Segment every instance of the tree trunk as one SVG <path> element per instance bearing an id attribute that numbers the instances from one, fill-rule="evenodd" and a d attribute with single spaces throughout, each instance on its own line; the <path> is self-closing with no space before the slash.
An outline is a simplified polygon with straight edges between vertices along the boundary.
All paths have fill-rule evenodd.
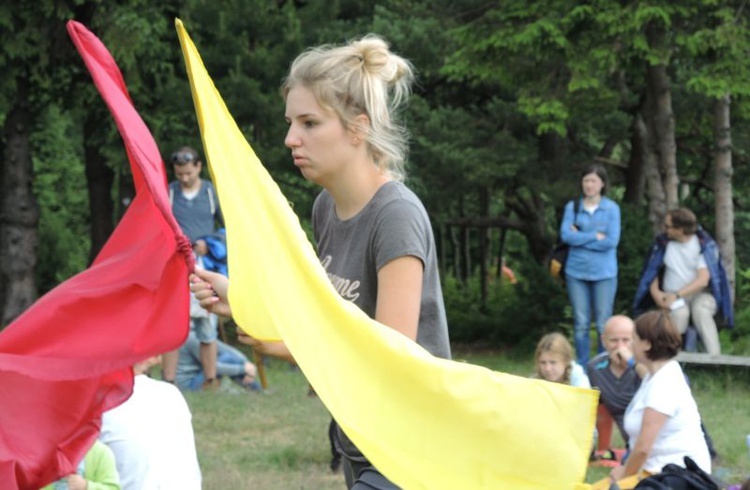
<path id="1" fill-rule="evenodd" d="M 654 93 L 653 101 L 654 105 L 654 126 L 659 167 L 661 171 L 667 209 L 675 209 L 679 206 L 678 191 L 679 180 L 677 175 L 675 129 L 674 115 L 672 110 L 670 82 L 665 65 L 649 66 L 648 73 L 649 87 Z"/>
<path id="2" fill-rule="evenodd" d="M 527 241 L 531 253 L 537 263 L 544 264 L 552 248 L 552 238 L 546 231 L 546 225 L 541 217 L 544 216 L 544 205 L 539 201 L 535 201 L 539 207 L 535 208 L 530 212 L 526 212 L 519 206 L 511 201 L 506 201 L 507 206 L 513 206 L 514 211 L 519 215 L 519 219 L 510 219 L 505 216 L 500 216 L 487 218 L 477 217 L 465 217 L 447 220 L 445 222 L 453 228 L 457 227 L 461 229 L 478 228 L 489 228 L 510 229 L 523 234 Z M 457 247 L 458 237 L 453 237 Z M 521 210 L 520 214 L 517 210 Z"/>
<path id="3" fill-rule="evenodd" d="M 637 113 L 633 118 L 631 129 L 631 153 L 628 166 L 625 177 L 625 190 L 623 201 L 634 205 L 640 205 L 644 200 L 646 185 L 646 162 L 648 157 L 646 153 L 649 144 L 648 139 L 648 130 L 641 114 Z"/>
<path id="4" fill-rule="evenodd" d="M 107 163 L 101 152 L 100 140 L 98 136 L 101 132 L 101 118 L 95 113 L 98 111 L 91 111 L 87 117 L 84 123 L 85 171 L 87 183 L 91 221 L 90 233 L 91 243 L 89 258 L 89 264 L 93 261 L 111 234 L 114 228 L 113 214 L 114 210 L 114 205 L 112 197 L 112 187 L 114 180 L 114 173 Z"/>
<path id="5" fill-rule="evenodd" d="M 647 152 L 646 169 L 645 168 L 646 180 L 646 190 L 648 198 L 649 210 L 649 219 L 651 222 L 654 236 L 662 231 L 662 224 L 667 211 L 664 188 L 658 168 L 656 157 L 652 152 Z"/>
<path id="6" fill-rule="evenodd" d="M 501 226 L 500 231 L 500 235 L 498 247 L 498 251 L 496 269 L 496 275 L 498 282 L 503 282 L 503 277 L 502 268 L 505 264 L 504 253 L 507 234 L 507 228 Z"/>
<path id="7" fill-rule="evenodd" d="M 461 247 L 457 232 L 456 233 L 457 227 L 455 226 L 449 226 L 449 231 L 452 245 L 453 253 L 453 270 L 455 278 L 461 283 L 463 284 L 462 281 L 463 273 L 462 268 Z"/>
<path id="8" fill-rule="evenodd" d="M 732 178 L 733 174 L 732 157 L 732 147 L 730 113 L 731 100 L 729 94 L 715 100 L 714 121 L 714 130 L 716 151 L 715 156 L 715 188 L 716 228 L 715 233 L 722 257 L 722 261 L 728 275 L 733 302 L 735 291 L 735 251 L 734 228 L 734 214 L 732 198 Z"/>
<path id="9" fill-rule="evenodd" d="M 0 207 L 0 252 L 2 256 L 0 263 L 0 295 L 2 301 L 1 323 L 4 327 L 30 306 L 36 300 L 35 269 L 37 257 L 39 212 L 32 187 L 33 175 L 33 166 L 30 147 L 30 136 L 33 118 L 29 104 L 28 80 L 19 75 L 16 82 L 17 90 L 13 106 L 6 117 L 3 129 L 3 134 L 5 143 L 1 176 L 2 201 Z"/>
<path id="10" fill-rule="evenodd" d="M 449 233 L 449 227 L 442 222 L 439 226 L 439 240 L 438 249 L 440 253 L 439 267 L 441 280 L 444 281 L 448 271 L 447 272 L 448 257 L 447 253 L 448 249 L 448 241 L 447 237 Z"/>
<path id="11" fill-rule="evenodd" d="M 659 146 L 656 124 L 657 101 L 655 101 L 656 93 L 651 87 L 646 87 L 645 100 L 642 110 L 643 120 L 645 124 L 643 155 L 644 172 L 646 181 L 646 192 L 649 209 L 649 218 L 655 235 L 662 231 L 662 224 L 668 208 L 665 185 L 662 175 L 658 148 Z M 649 81 L 651 77 L 647 73 L 646 77 Z"/>
<path id="12" fill-rule="evenodd" d="M 540 194 L 532 190 L 529 197 L 523 198 L 519 195 L 512 199 L 506 199 L 506 206 L 514 212 L 518 217 L 517 223 L 506 220 L 500 220 L 497 225 L 520 231 L 525 237 L 532 255 L 538 264 L 544 264 L 548 258 L 553 245 L 553 238 L 547 230 L 545 203 Z"/>
<path id="13" fill-rule="evenodd" d="M 644 149 L 644 168 L 646 179 L 646 190 L 649 206 L 649 217 L 655 234 L 659 233 L 667 210 L 676 208 L 678 204 L 678 182 L 676 166 L 676 147 L 674 131 L 674 117 L 671 100 L 671 90 L 666 61 L 653 65 L 649 63 L 646 69 L 646 95 L 643 111 L 646 133 Z M 666 58 L 664 51 L 664 29 L 652 25 L 645 30 L 649 46 L 653 52 Z"/>
<path id="14" fill-rule="evenodd" d="M 488 293 L 488 275 L 489 253 L 489 233 L 487 227 L 479 227 L 479 234 L 480 266 L 480 299 L 482 307 L 486 305 Z M 483 217 L 489 217 L 489 189 L 486 187 L 480 187 L 480 212 Z"/>
<path id="15" fill-rule="evenodd" d="M 470 244 L 471 230 L 467 225 L 461 228 L 460 238 L 461 248 L 464 266 L 463 271 L 464 275 L 460 279 L 463 284 L 466 284 L 472 273 L 471 248 Z"/>

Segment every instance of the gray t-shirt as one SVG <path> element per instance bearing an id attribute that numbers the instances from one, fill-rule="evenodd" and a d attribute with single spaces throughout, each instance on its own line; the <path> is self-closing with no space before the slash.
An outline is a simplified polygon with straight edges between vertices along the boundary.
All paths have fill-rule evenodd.
<path id="1" fill-rule="evenodd" d="M 438 358 L 451 358 L 446 316 L 439 276 L 435 243 L 428 215 L 422 204 L 415 194 L 400 182 L 392 181 L 383 185 L 364 208 L 355 216 L 347 220 L 341 220 L 336 215 L 333 199 L 327 191 L 322 191 L 316 199 L 313 209 L 313 228 L 320 260 L 334 286 L 341 296 L 353 302 L 371 318 L 375 317 L 378 283 L 377 272 L 389 262 L 402 256 L 413 256 L 421 260 L 424 266 L 420 315 L 416 342 Z"/>
<path id="2" fill-rule="evenodd" d="M 641 379 L 632 367 L 627 368 L 619 379 L 610 369 L 610 361 L 608 351 L 599 354 L 587 363 L 587 373 L 592 387 L 600 390 L 600 403 L 606 407 L 615 421 L 625 442 L 629 440 L 624 428 L 624 414 L 630 402 L 641 384 Z"/>
<path id="3" fill-rule="evenodd" d="M 417 343 L 437 357 L 450 358 L 447 323 L 438 271 L 435 245 L 429 218 L 423 206 L 415 194 L 401 183 L 393 181 L 383 185 L 364 208 L 355 216 L 347 220 L 341 220 L 336 215 L 333 199 L 327 191 L 322 191 L 313 205 L 313 229 L 320 260 L 335 288 L 342 297 L 353 302 L 373 319 L 376 311 L 378 281 L 376 272 L 390 261 L 403 256 L 414 256 L 422 261 L 424 268 Z M 355 466 L 355 473 L 370 463 L 338 426 L 336 432 L 337 449 Z"/>
<path id="4" fill-rule="evenodd" d="M 178 180 L 169 184 L 169 193 L 173 213 L 184 234 L 193 242 L 200 238 L 216 234 L 216 222 L 223 227 L 223 218 L 215 190 L 211 182 L 201 179 L 201 188 L 193 198 L 188 198 L 182 193 Z"/>

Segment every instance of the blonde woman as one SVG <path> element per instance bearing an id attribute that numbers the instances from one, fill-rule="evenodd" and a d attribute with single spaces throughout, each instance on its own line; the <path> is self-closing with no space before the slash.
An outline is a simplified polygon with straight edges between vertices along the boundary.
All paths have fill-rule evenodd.
<path id="1" fill-rule="evenodd" d="M 407 132 L 396 122 L 396 111 L 409 94 L 414 71 L 408 61 L 390 51 L 388 44 L 379 36 L 369 35 L 342 46 L 323 46 L 307 50 L 295 59 L 282 86 L 282 94 L 286 104 L 285 117 L 289 127 L 285 140 L 294 164 L 305 178 L 324 188 L 314 203 L 312 221 L 319 258 L 338 292 L 379 322 L 396 330 L 438 357 L 450 358 L 447 324 L 438 272 L 435 244 L 427 212 L 415 194 L 403 184 Z M 342 464 L 348 488 L 397 488 L 375 468 L 339 428 L 335 434 L 343 457 Z M 211 283 L 210 289 L 200 282 L 192 286 L 203 305 L 226 314 L 232 311 L 226 301 L 226 280 L 220 276 L 199 272 L 200 277 Z M 281 347 L 245 338 L 261 351 Z"/>

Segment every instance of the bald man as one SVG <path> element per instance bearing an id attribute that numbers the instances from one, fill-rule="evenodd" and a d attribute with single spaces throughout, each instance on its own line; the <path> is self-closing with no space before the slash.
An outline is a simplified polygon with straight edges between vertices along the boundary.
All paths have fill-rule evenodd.
<path id="1" fill-rule="evenodd" d="M 600 390 L 600 405 L 604 406 L 616 423 L 625 442 L 629 440 L 623 424 L 624 414 L 631 400 L 640 386 L 641 380 L 648 372 L 645 366 L 638 364 L 633 356 L 632 345 L 635 329 L 635 322 L 630 318 L 623 315 L 617 315 L 611 317 L 605 324 L 602 339 L 605 351 L 594 358 L 587 364 L 587 372 L 592 388 Z M 701 424 L 712 459 L 717 455 L 711 439 L 702 422 Z M 610 441 L 601 441 L 603 434 L 607 432 L 601 425 L 608 422 L 602 419 L 601 413 L 597 421 L 597 427 L 599 431 L 600 441 L 608 445 Z"/>
<path id="2" fill-rule="evenodd" d="M 605 351 L 593 358 L 587 365 L 587 371 L 592 387 L 600 390 L 600 404 L 604 405 L 616 423 L 624 440 L 628 441 L 628 437 L 624 429 L 623 420 L 625 411 L 630 401 L 641 384 L 641 379 L 647 372 L 645 366 L 638 365 L 633 357 L 632 346 L 635 325 L 632 319 L 623 315 L 617 315 L 611 317 L 605 324 L 602 340 Z"/>

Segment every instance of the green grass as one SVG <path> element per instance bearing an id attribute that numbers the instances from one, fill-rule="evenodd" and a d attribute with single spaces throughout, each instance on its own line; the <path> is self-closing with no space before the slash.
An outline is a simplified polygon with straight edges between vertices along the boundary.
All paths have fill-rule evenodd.
<path id="1" fill-rule="evenodd" d="M 330 456 L 328 447 L 327 430 L 330 416 L 318 398 L 308 396 L 308 385 L 302 373 L 279 361 L 271 361 L 267 369 L 270 389 L 265 393 L 243 393 L 207 392 L 185 393 L 192 411 L 196 441 L 205 489 L 339 489 L 343 487 L 341 475 L 332 473 L 328 467 Z"/>
<path id="2" fill-rule="evenodd" d="M 329 468 L 330 453 L 327 433 L 329 414 L 318 398 L 308 396 L 308 384 L 301 372 L 280 361 L 271 360 L 267 369 L 270 388 L 267 393 L 187 393 L 186 397 L 193 413 L 193 422 L 205 489 L 345 489 L 341 473 L 333 474 Z M 744 437 L 750 433 L 750 370 L 734 368 L 691 368 L 687 371 L 705 423 L 720 455 L 718 466 L 719 476 L 730 483 L 738 483 L 750 475 L 750 460 Z M 465 349 L 456 349 L 455 359 L 522 376 L 531 375 L 533 368 L 530 355 Z M 593 482 L 607 475 L 609 468 L 590 467 L 587 482 Z"/>

